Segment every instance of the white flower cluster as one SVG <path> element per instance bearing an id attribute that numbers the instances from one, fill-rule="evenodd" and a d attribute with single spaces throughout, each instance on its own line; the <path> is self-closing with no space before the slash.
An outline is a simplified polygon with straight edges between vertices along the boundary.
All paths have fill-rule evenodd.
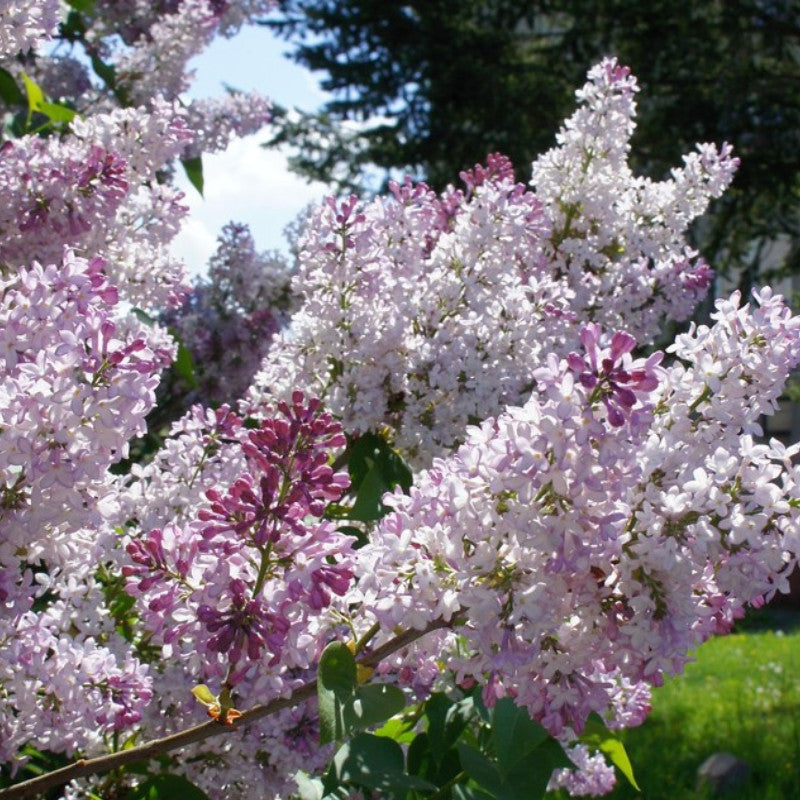
<path id="1" fill-rule="evenodd" d="M 244 396 L 269 347 L 272 338 L 288 317 L 292 301 L 290 290 L 291 271 L 283 256 L 276 252 L 258 253 L 248 226 L 229 222 L 218 237 L 218 248 L 209 262 L 208 278 L 197 279 L 182 304 L 161 317 L 191 354 L 194 362 L 194 385 L 186 389 L 182 401 L 185 407 L 193 403 L 212 405 L 230 402 Z"/>
<path id="2" fill-rule="evenodd" d="M 627 69 L 608 59 L 589 71 L 589 82 L 576 94 L 582 105 L 557 135 L 558 146 L 535 160 L 531 183 L 552 225 L 552 235 L 544 250 L 551 274 L 567 282 L 573 293 L 569 304 L 581 319 L 592 319 L 608 329 L 629 331 L 640 341 L 648 341 L 658 332 L 665 317 L 680 321 L 687 318 L 707 288 L 714 273 L 686 244 L 685 233 L 691 222 L 704 213 L 710 200 L 720 196 L 730 183 L 738 163 L 727 143 L 718 151 L 714 145 L 698 145 L 698 152 L 684 156 L 684 167 L 673 169 L 671 180 L 657 182 L 633 175 L 626 161 L 634 128 L 636 81 Z"/>
<path id="3" fill-rule="evenodd" d="M 159 94 L 173 100 L 189 88 L 191 80 L 187 67 L 190 60 L 204 50 L 216 32 L 218 19 L 210 0 L 184 0 L 175 12 L 157 17 L 149 27 L 146 35 L 137 39 L 130 48 L 120 51 L 113 61 L 119 81 L 132 104 L 143 104 Z"/>
<path id="4" fill-rule="evenodd" d="M 263 16 L 277 4 L 272 0 L 254 0 L 246 2 L 221 2 L 217 0 L 161 0 L 155 3 L 141 1 L 100 0 L 83 15 L 88 24 L 85 37 L 92 49 L 114 67 L 117 95 L 123 97 L 126 104 L 147 105 L 155 97 L 161 96 L 174 101 L 190 87 L 194 75 L 189 66 L 192 59 L 203 51 L 217 35 L 232 36 L 245 24 Z"/>
<path id="5" fill-rule="evenodd" d="M 152 112 L 141 109 L 127 109 L 96 115 L 88 120 L 74 119 L 70 134 L 62 138 L 27 136 L 6 143 L 0 151 L 0 185 L 3 189 L 0 204 L 0 261 L 8 267 L 24 266 L 34 259 L 49 263 L 59 258 L 65 246 L 99 256 L 108 262 L 109 275 L 126 300 L 140 307 L 164 307 L 181 291 L 184 266 L 169 255 L 169 246 L 186 211 L 178 191 L 156 181 L 156 172 L 165 163 L 180 154 L 190 135 L 175 108 L 165 103 L 156 103 Z"/>
<path id="6" fill-rule="evenodd" d="M 221 99 L 208 99 L 192 101 L 187 108 L 188 124 L 195 135 L 194 141 L 186 151 L 186 157 L 221 151 L 228 147 L 233 139 L 256 133 L 264 127 L 270 119 L 272 104 L 267 98 L 257 93 L 232 92 Z"/>
<path id="7" fill-rule="evenodd" d="M 632 333 L 641 344 L 654 338 L 666 317 L 684 319 L 708 286 L 712 272 L 701 262 L 695 263 L 683 237 L 687 226 L 730 181 L 736 165 L 728 150 L 705 146 L 667 181 L 656 183 L 633 176 L 625 160 L 633 126 L 635 81 L 611 59 L 592 70 L 587 85 L 577 94 L 582 105 L 560 134 L 560 145 L 533 164 L 533 192 L 516 183 L 506 160 L 492 156 L 487 167 L 464 174 L 467 192 L 449 190 L 438 198 L 423 185 L 393 185 L 393 198 L 375 200 L 361 209 L 352 198 L 338 205 L 331 200 L 316 210 L 306 228 L 295 285 L 305 302 L 288 331 L 276 340 L 250 393 L 254 402 L 273 393 L 283 397 L 297 385 L 321 397 L 350 430 L 389 427 L 396 444 L 416 465 L 427 465 L 433 455 L 452 449 L 461 439 L 465 420 L 476 422 L 498 412 L 505 404 L 521 404 L 533 385 L 532 371 L 548 352 L 566 353 L 577 341 L 578 323 L 590 320 Z"/>
<path id="8" fill-rule="evenodd" d="M 36 48 L 50 37 L 57 27 L 60 15 L 60 0 L 0 0 L 0 58 L 12 57 L 21 52 Z"/>

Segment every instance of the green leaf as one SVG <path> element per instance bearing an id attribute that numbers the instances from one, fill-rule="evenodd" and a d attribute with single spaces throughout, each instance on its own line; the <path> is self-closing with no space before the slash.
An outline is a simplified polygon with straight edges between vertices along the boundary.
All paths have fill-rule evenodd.
<path id="1" fill-rule="evenodd" d="M 47 115 L 52 122 L 65 123 L 71 122 L 77 114 L 75 110 L 63 105 L 49 102 L 42 102 L 36 110 L 41 113 Z"/>
<path id="2" fill-rule="evenodd" d="M 348 731 L 366 727 L 377 724 L 386 720 L 402 711 L 406 703 L 405 693 L 396 686 L 380 684 L 369 684 L 358 688 L 352 700 L 345 705 L 345 723 Z"/>
<path id="3" fill-rule="evenodd" d="M 548 732 L 538 723 L 530 719 L 528 712 L 518 707 L 511 698 L 503 698 L 496 703 L 492 713 L 491 746 L 502 774 L 508 773 L 518 762 L 522 760 L 549 738 Z"/>
<path id="4" fill-rule="evenodd" d="M 479 786 L 486 790 L 494 797 L 502 797 L 502 776 L 494 763 L 476 749 L 460 741 L 458 747 L 459 756 L 462 768 Z"/>
<path id="5" fill-rule="evenodd" d="M 80 42 L 85 35 L 87 28 L 86 22 L 80 13 L 75 10 L 70 10 L 62 21 L 59 27 L 59 37 L 69 42 Z"/>
<path id="6" fill-rule="evenodd" d="M 531 800 L 545 797 L 547 786 L 554 770 L 563 767 L 573 767 L 572 763 L 568 758 L 559 742 L 548 736 L 542 743 L 517 762 L 504 778 L 501 797 L 511 800 Z"/>
<path id="7" fill-rule="evenodd" d="M 401 744 L 407 744 L 412 742 L 415 737 L 413 729 L 413 724 L 407 720 L 402 718 L 391 718 L 381 727 L 375 731 L 376 735 L 387 737 Z"/>
<path id="8" fill-rule="evenodd" d="M 182 160 L 181 162 L 184 168 L 187 177 L 193 186 L 194 186 L 201 196 L 203 196 L 204 184 L 202 156 L 197 156 L 192 158 Z"/>
<path id="9" fill-rule="evenodd" d="M 366 474 L 359 488 L 355 503 L 349 511 L 347 518 L 364 522 L 379 520 L 386 515 L 388 509 L 381 501 L 383 496 L 389 490 L 378 466 L 373 464 Z"/>
<path id="10" fill-rule="evenodd" d="M 27 97 L 29 112 L 29 116 L 33 111 L 37 111 L 40 105 L 45 102 L 45 97 L 40 87 L 23 72 L 22 75 Z"/>
<path id="11" fill-rule="evenodd" d="M 106 63 L 96 55 L 92 54 L 90 57 L 92 66 L 96 74 L 105 82 L 107 86 L 113 89 L 116 85 L 116 72 L 114 67 Z"/>
<path id="12" fill-rule="evenodd" d="M 156 324 L 156 320 L 144 310 L 135 307 L 131 309 L 131 312 L 139 321 L 152 327 Z"/>
<path id="13" fill-rule="evenodd" d="M 323 744 L 342 739 L 347 731 L 344 718 L 345 707 L 355 693 L 357 672 L 355 658 L 343 642 L 332 642 L 324 650 L 321 656 L 318 670 L 317 683 L 320 726 L 320 742 Z"/>
<path id="14" fill-rule="evenodd" d="M 192 688 L 192 693 L 199 701 L 205 705 L 212 705 L 218 702 L 216 697 L 205 684 L 200 684 Z"/>
<path id="15" fill-rule="evenodd" d="M 29 744 L 23 746 L 20 752 L 26 759 L 20 769 L 19 778 L 35 777 L 58 769 L 67 765 L 69 761 L 65 756 L 47 751 L 41 751 Z"/>
<path id="16" fill-rule="evenodd" d="M 131 790 L 126 800 L 174 800 L 179 797 L 183 800 L 208 800 L 207 795 L 184 777 L 176 775 L 159 775 L 144 782 Z"/>
<path id="17" fill-rule="evenodd" d="M 420 732 L 413 740 L 409 746 L 407 752 L 407 766 L 410 774 L 419 775 L 426 774 L 430 759 L 432 755 L 429 737 L 426 732 Z"/>
<path id="18" fill-rule="evenodd" d="M 434 693 L 425 704 L 425 714 L 428 724 L 428 734 L 431 744 L 431 749 L 436 760 L 440 759 L 442 755 L 454 745 L 469 722 L 475 715 L 474 705 L 471 696 L 454 703 L 442 693 Z"/>
<path id="19" fill-rule="evenodd" d="M 405 706 L 405 695 L 398 687 L 378 684 L 357 687 L 357 665 L 349 648 L 341 642 L 334 642 L 326 647 L 321 658 L 318 674 L 318 692 L 320 723 L 320 741 L 324 743 L 343 739 L 353 731 L 381 723 L 403 710 Z"/>
<path id="20" fill-rule="evenodd" d="M 0 98 L 9 106 L 16 106 L 21 105 L 25 102 L 25 98 L 12 75 L 6 70 L 0 67 Z"/>
<path id="21" fill-rule="evenodd" d="M 452 795 L 455 800 L 492 800 L 492 796 L 472 786 L 464 784 L 458 784 L 452 788 Z"/>
<path id="22" fill-rule="evenodd" d="M 410 489 L 413 479 L 411 471 L 404 461 L 382 436 L 368 432 L 357 439 L 351 446 L 348 461 L 348 468 L 353 486 L 358 489 L 373 465 L 377 466 L 378 471 L 389 491 L 398 485 L 406 492 Z"/>
<path id="23" fill-rule="evenodd" d="M 636 781 L 631 763 L 623 744 L 605 725 L 599 715 L 593 713 L 589 717 L 579 741 L 593 749 L 602 752 L 619 769 L 634 789 L 641 791 Z"/>
<path id="24" fill-rule="evenodd" d="M 178 347 L 176 357 L 173 363 L 173 367 L 176 373 L 188 384 L 190 388 L 196 388 L 198 384 L 195 362 L 189 349 L 184 345 L 182 341 L 178 340 Z"/>
<path id="25" fill-rule="evenodd" d="M 28 107 L 27 124 L 30 125 L 33 113 L 44 114 L 51 122 L 68 123 L 77 115 L 75 111 L 65 106 L 47 101 L 41 88 L 23 72 L 22 75 L 27 97 Z"/>
<path id="26" fill-rule="evenodd" d="M 479 787 L 498 800 L 537 800 L 544 797 L 548 783 L 554 769 L 572 765 L 559 743 L 548 734 L 534 746 L 529 746 L 534 737 L 529 737 L 525 755 L 519 756 L 520 749 L 515 746 L 513 756 L 494 750 L 494 759 L 461 741 L 457 744 L 462 768 Z M 508 745 L 508 738 L 496 739 L 493 735 L 492 744 L 502 743 Z M 503 719 L 507 712 L 503 711 L 497 719 Z M 526 730 L 524 724 L 518 730 Z M 515 720 L 515 728 L 519 723 Z"/>
<path id="27" fill-rule="evenodd" d="M 67 4 L 71 7 L 78 11 L 86 13 L 93 11 L 95 0 L 67 0 Z"/>
<path id="28" fill-rule="evenodd" d="M 334 757 L 332 767 L 335 776 L 340 783 L 349 783 L 395 797 L 403 798 L 411 790 L 425 792 L 435 791 L 437 787 L 433 784 L 418 777 L 405 772 L 403 752 L 397 743 L 388 738 L 363 733 L 358 735 L 341 747 Z"/>
<path id="29" fill-rule="evenodd" d="M 362 529 L 358 527 L 350 525 L 342 525 L 337 527 L 337 530 L 344 535 L 353 536 L 356 541 L 354 545 L 357 548 L 361 547 L 367 544 L 369 540 L 367 533 Z M 330 504 L 326 510 L 326 516 L 331 507 L 335 504 Z M 335 519 L 336 517 L 336 513 L 329 515 Z M 345 517 L 348 512 L 349 514 L 349 509 L 345 509 Z"/>
<path id="30" fill-rule="evenodd" d="M 405 491 L 409 490 L 412 480 L 412 473 L 400 456 L 395 452 L 384 438 L 376 434 L 367 433 L 352 441 L 347 452 L 352 494 L 357 497 L 351 507 L 341 504 L 330 504 L 327 513 L 330 518 L 370 522 L 375 521 L 385 516 L 389 509 L 381 503 L 383 495 L 399 486 Z"/>
<path id="31" fill-rule="evenodd" d="M 26 118 L 26 126 L 30 127 L 34 112 L 37 112 L 40 105 L 45 102 L 44 94 L 39 86 L 26 75 L 23 71 L 22 76 L 24 85 L 26 92 L 28 110 Z"/>

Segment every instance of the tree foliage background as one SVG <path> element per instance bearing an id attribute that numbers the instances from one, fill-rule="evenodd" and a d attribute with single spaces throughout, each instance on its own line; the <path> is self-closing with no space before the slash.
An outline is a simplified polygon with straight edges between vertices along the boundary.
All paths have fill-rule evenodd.
<path id="1" fill-rule="evenodd" d="M 786 258 L 774 268 L 786 274 L 800 269 L 800 3 L 796 0 L 718 0 L 700 3 L 666 0 L 643 3 L 614 0 L 282 0 L 281 15 L 267 23 L 289 42 L 295 60 L 322 75 L 321 86 L 334 96 L 318 113 L 283 113 L 273 143 L 290 142 L 297 147 L 292 166 L 300 173 L 348 188 L 364 188 L 376 167 L 386 177 L 394 170 L 410 171 L 439 190 L 457 174 L 496 150 L 508 154 L 523 179 L 534 156 L 552 146 L 558 126 L 573 103 L 573 87 L 580 84 L 589 65 L 610 54 L 631 67 L 642 85 L 637 131 L 633 141 L 632 164 L 645 175 L 660 179 L 696 141 L 732 142 L 743 163 L 735 184 L 694 237 L 711 263 L 720 271 L 738 268 L 747 284 L 768 242 L 787 236 Z"/>

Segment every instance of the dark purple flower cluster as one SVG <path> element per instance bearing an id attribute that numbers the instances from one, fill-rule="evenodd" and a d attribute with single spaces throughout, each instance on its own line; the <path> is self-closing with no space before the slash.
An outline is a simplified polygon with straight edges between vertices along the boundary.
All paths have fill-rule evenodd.
<path id="1" fill-rule="evenodd" d="M 237 464 L 238 474 L 225 489 L 205 488 L 207 502 L 186 525 L 170 523 L 128 543 L 127 551 L 132 563 L 124 567 L 128 591 L 143 600 L 141 612 L 152 636 L 175 649 L 196 665 L 199 653 L 204 663 L 200 681 L 220 679 L 229 687 L 245 685 L 250 695 L 260 690 L 251 683 L 267 669 L 279 674 L 313 663 L 322 627 L 330 624 L 324 613 L 334 597 L 348 592 L 354 575 L 351 565 L 352 538 L 339 533 L 334 524 L 321 518 L 328 503 L 339 500 L 350 482 L 346 473 L 336 472 L 330 464 L 333 454 L 346 443 L 340 424 L 322 410 L 320 401 L 295 392 L 289 402 L 281 402 L 262 418 L 242 418 L 225 407 L 216 412 L 214 430 L 204 435 L 203 474 L 212 475 L 215 465 Z"/>
<path id="2" fill-rule="evenodd" d="M 264 420 L 258 429 L 245 431 L 240 446 L 247 460 L 248 471 L 231 485 L 225 495 L 213 488 L 206 492 L 211 508 L 199 511 L 198 519 L 209 524 L 203 528 L 203 535 L 208 540 L 230 531 L 257 547 L 277 543 L 284 531 L 303 532 L 303 521 L 307 516 L 320 517 L 328 502 L 339 500 L 349 483 L 346 473 L 335 473 L 328 463 L 331 450 L 344 446 L 346 441 L 340 425 L 327 414 L 319 414 L 321 403 L 314 399 L 305 404 L 303 394 L 295 391 L 291 405 L 284 402 L 278 404 L 279 416 Z"/>

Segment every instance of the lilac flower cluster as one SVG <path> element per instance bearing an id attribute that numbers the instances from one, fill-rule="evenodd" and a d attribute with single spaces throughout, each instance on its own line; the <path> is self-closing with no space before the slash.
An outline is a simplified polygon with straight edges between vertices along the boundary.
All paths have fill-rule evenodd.
<path id="1" fill-rule="evenodd" d="M 173 358 L 173 345 L 157 330 L 113 316 L 118 292 L 107 281 L 102 260 L 82 260 L 67 251 L 61 263 L 25 268 L 0 282 L 0 603 L 0 681 L 5 699 L 0 714 L 0 759 L 14 761 L 18 749 L 28 741 L 68 752 L 96 749 L 105 734 L 124 729 L 140 719 L 141 706 L 151 698 L 149 675 L 114 631 L 98 580 L 96 568 L 106 560 L 105 539 L 111 535 L 107 520 L 115 504 L 107 467 L 127 454 L 128 439 L 144 431 L 143 417 L 154 404 L 159 371 Z"/>
<path id="2" fill-rule="evenodd" d="M 39 45 L 43 40 L 47 40 L 55 31 L 59 20 L 60 5 L 58 0 L 4 0 L 0 5 L 0 14 L 2 21 L 0 28 L 0 58 L 13 57 L 18 53 L 26 51 Z"/>
<path id="3" fill-rule="evenodd" d="M 195 135 L 194 141 L 185 153 L 186 157 L 225 150 L 233 139 L 242 137 L 258 132 L 270 121 L 272 104 L 268 99 L 256 93 L 231 92 L 222 99 L 197 100 L 192 102 L 187 109 L 188 125 Z"/>
<path id="4" fill-rule="evenodd" d="M 104 258 L 122 295 L 135 306 L 156 310 L 176 304 L 185 292 L 184 267 L 168 250 L 186 212 L 180 193 L 162 179 L 170 174 L 176 160 L 227 147 L 232 138 L 257 131 L 269 117 L 269 103 L 263 96 L 236 94 L 220 101 L 197 101 L 186 108 L 179 97 L 189 86 L 192 75 L 187 64 L 218 35 L 232 36 L 240 27 L 274 8 L 273 0 L 233 3 L 210 0 L 165 0 L 157 3 L 104 1 L 64 10 L 50 1 L 35 3 L 7 3 L 0 22 L 0 35 L 9 37 L 5 51 L 0 40 L 0 65 L 22 84 L 24 74 L 40 80 L 49 98 L 70 104 L 80 113 L 61 137 L 21 137 L 0 149 L 0 185 L 4 199 L 0 207 L 0 231 L 4 237 L 0 261 L 17 265 L 58 260 L 64 246 Z M 62 39 L 58 51 L 45 53 L 45 37 L 51 33 Z M 57 33 L 60 13 L 79 18 L 78 28 L 70 21 Z M 101 86 L 86 71 L 91 61 L 107 85 Z"/>
<path id="5" fill-rule="evenodd" d="M 75 120 L 69 135 L 63 138 L 27 136 L 5 143 L 0 150 L 0 185 L 3 189 L 0 205 L 0 230 L 3 234 L 0 261 L 8 266 L 23 266 L 35 259 L 46 263 L 59 259 L 65 245 L 106 259 L 112 279 L 126 300 L 138 305 L 155 306 L 170 302 L 180 293 L 184 267 L 169 256 L 168 247 L 185 212 L 179 192 L 156 183 L 156 172 L 163 163 L 177 156 L 190 136 L 174 107 L 161 103 L 153 113 L 134 108 L 95 116 L 90 120 Z"/>
<path id="6" fill-rule="evenodd" d="M 218 249 L 210 260 L 208 277 L 197 280 L 181 305 L 163 316 L 163 320 L 187 346 L 194 360 L 197 386 L 185 393 L 189 403 L 219 404 L 244 395 L 268 348 L 272 338 L 283 324 L 291 306 L 290 284 L 291 272 L 284 258 L 278 253 L 258 253 L 248 226 L 231 223 L 224 227 L 218 239 Z"/>
<path id="7" fill-rule="evenodd" d="M 193 75 L 188 63 L 204 50 L 216 35 L 232 36 L 246 23 L 263 16 L 275 6 L 274 0 L 254 0 L 250 2 L 231 2 L 215 0 L 162 0 L 158 2 L 99 0 L 83 13 L 87 28 L 84 36 L 91 54 L 107 60 L 115 69 L 118 87 L 130 104 L 147 104 L 158 95 L 174 101 L 189 88 Z"/>
<path id="8" fill-rule="evenodd" d="M 22 86 L 24 72 L 42 85 L 46 99 L 66 103 L 79 111 L 72 121 L 4 141 L 0 150 L 0 342 L 0 695 L 0 761 L 16 770 L 29 743 L 45 751 L 90 755 L 118 747 L 127 736 L 178 725 L 195 711 L 187 687 L 202 670 L 188 663 L 201 657 L 189 647 L 173 667 L 166 642 L 161 659 L 142 644 L 147 629 L 130 619 L 136 633 L 119 634 L 110 599 L 117 587 L 123 524 L 165 512 L 159 524 L 166 534 L 178 529 L 179 510 L 135 504 L 134 489 L 107 469 L 128 454 L 128 440 L 145 432 L 144 416 L 153 408 L 160 371 L 174 358 L 175 346 L 162 327 L 142 324 L 130 306 L 153 310 L 170 307 L 182 295 L 184 267 L 168 251 L 185 213 L 180 194 L 169 183 L 173 163 L 188 154 L 194 126 L 203 138 L 194 150 L 225 146 L 231 138 L 261 126 L 268 108 L 262 97 L 246 115 L 246 98 L 184 109 L 174 93 L 188 81 L 187 61 L 217 33 L 228 35 L 272 6 L 271 1 L 127 3 L 99 0 L 80 9 L 46 1 L 3 3 L 0 22 L 0 65 Z M 327 557 L 329 539 L 346 554 L 349 544 L 321 522 L 308 535 L 290 586 L 282 597 L 277 573 L 263 575 L 265 599 L 244 601 L 240 591 L 252 563 L 238 559 L 215 593 L 209 584 L 197 601 L 205 610 L 192 620 L 206 653 L 240 671 L 256 650 L 267 660 L 296 650 L 301 660 L 317 646 L 313 633 L 286 630 L 285 620 L 323 615 L 333 596 L 349 585 L 350 573 Z M 182 424 L 198 432 L 201 465 L 197 474 L 179 482 L 180 470 L 171 465 L 175 486 L 187 490 L 187 517 L 195 520 L 206 489 L 239 479 L 250 463 L 230 436 L 248 437 L 238 417 L 197 411 Z M 278 282 L 276 268 L 261 276 L 257 256 L 232 292 L 238 313 L 247 297 L 254 327 L 273 327 L 264 292 Z M 285 736 L 276 735 L 273 721 L 254 737 L 259 752 L 276 747 L 289 761 L 293 743 L 312 742 L 316 723 L 299 713 L 284 715 Z M 294 442 L 301 479 L 325 494 L 338 492 L 309 446 Z M 299 531 L 304 501 L 318 511 L 319 497 L 283 497 L 291 533 L 271 544 L 276 559 L 285 559 Z M 69 12 L 86 26 L 53 51 L 46 37 L 59 35 L 58 18 Z M 104 87 L 86 72 L 89 60 L 118 70 Z M 247 623 L 261 607 L 273 625 L 256 648 L 257 625 Z M 274 690 L 295 676 L 276 663 L 270 685 Z M 303 435 L 312 422 L 291 404 L 288 413 Z M 154 681 L 180 712 L 169 722 L 169 699 L 153 704 Z M 210 569 L 219 533 L 197 556 Z M 275 785 L 283 786 L 288 776 L 277 762 L 267 768 Z M 247 237 L 242 233 L 231 246 L 244 266 Z M 174 447 L 167 446 L 154 463 L 163 469 Z M 137 75 L 137 65 L 159 64 L 159 69 Z M 287 565 L 265 561 L 270 571 Z M 249 741 L 228 750 L 247 751 Z M 317 444 L 326 437 L 315 428 Z"/>
<path id="9" fill-rule="evenodd" d="M 659 366 L 660 355 L 633 362 L 627 333 L 603 339 L 595 325 L 582 328 L 584 353 L 553 357 L 533 373 L 537 385 L 529 401 L 471 429 L 463 446 L 420 475 L 409 496 L 397 493 L 384 499 L 395 508 L 356 556 L 357 585 L 345 600 L 366 609 L 365 626 L 376 618 L 388 638 L 399 624 L 421 629 L 437 618 L 455 621 L 456 632 L 441 658 L 459 682 L 481 682 L 487 703 L 509 694 L 557 736 L 579 731 L 592 710 L 627 726 L 641 721 L 649 708 L 646 688 L 681 670 L 691 650 L 711 635 L 728 630 L 745 605 L 787 590 L 787 576 L 796 564 L 800 517 L 797 500 L 800 470 L 790 462 L 800 447 L 755 443 L 760 415 L 771 412 L 790 371 L 800 363 L 800 317 L 792 317 L 782 298 L 765 291 L 755 296 L 756 305 L 740 307 L 738 296 L 718 302 L 714 326 L 693 328 L 670 348 L 678 360 L 667 368 Z"/>
<path id="10" fill-rule="evenodd" d="M 61 149 L 53 140 L 33 139 L 18 144 L 7 141 L 0 152 L 0 182 L 10 190 L 4 193 L 5 207 L 2 220 L 3 246 L 0 256 L 5 263 L 18 263 L 35 245 L 43 257 L 51 256 L 50 249 L 63 248 L 64 242 L 74 240 L 91 229 L 93 223 L 112 215 L 127 193 L 128 187 L 126 164 L 116 153 L 91 144 L 85 151 Z M 41 245 L 48 239 L 52 241 L 52 248 Z"/>
<path id="11" fill-rule="evenodd" d="M 696 153 L 684 156 L 684 167 L 673 169 L 671 180 L 656 182 L 633 175 L 627 163 L 635 120 L 636 79 L 613 59 L 607 59 L 589 71 L 589 82 L 576 94 L 581 106 L 557 135 L 558 146 L 535 161 L 531 181 L 552 225 L 552 234 L 545 247 L 545 256 L 558 279 L 565 280 L 574 292 L 569 303 L 581 319 L 591 319 L 607 329 L 623 329 L 635 336 L 638 342 L 649 341 L 660 329 L 663 319 L 686 320 L 707 289 L 714 272 L 685 242 L 686 227 L 705 211 L 711 198 L 719 197 L 728 186 L 739 163 L 729 145 L 698 144 Z"/>
<path id="12" fill-rule="evenodd" d="M 168 179 L 175 160 L 221 146 L 264 122 L 268 104 L 245 96 L 181 107 L 190 59 L 216 35 L 228 35 L 273 6 L 272 0 L 97 1 L 77 13 L 85 26 L 72 34 L 109 84 L 90 83 L 77 58 L 36 53 L 37 41 L 54 31 L 54 3 L 4 3 L 0 55 L 12 76 L 23 67 L 83 113 L 50 137 L 21 136 L 0 146 L 0 695 L 0 761 L 18 765 L 24 745 L 84 755 L 119 746 L 120 734 L 144 739 L 181 729 L 201 715 L 189 689 L 204 682 L 245 707 L 283 696 L 312 679 L 324 644 L 370 632 L 373 649 L 404 631 L 449 623 L 377 665 L 376 674 L 421 700 L 435 688 L 480 685 L 487 704 L 510 695 L 569 747 L 581 773 L 556 774 L 552 785 L 596 793 L 609 786 L 610 770 L 574 742 L 590 711 L 600 712 L 614 726 L 636 725 L 649 711 L 649 687 L 681 669 L 692 646 L 729 627 L 745 606 L 785 589 L 798 552 L 798 447 L 761 442 L 760 417 L 773 411 L 787 375 L 800 361 L 800 321 L 767 289 L 743 307 L 739 296 L 718 302 L 713 326 L 693 326 L 663 355 L 634 358 L 635 346 L 653 340 L 665 318 L 684 319 L 711 282 L 712 270 L 687 247 L 684 230 L 729 183 L 737 163 L 728 146 L 702 145 L 663 183 L 634 177 L 627 164 L 637 85 L 628 71 L 609 58 L 594 69 L 554 147 L 533 165 L 532 189 L 516 182 L 508 160 L 498 155 L 462 175 L 465 188 L 434 194 L 424 184 L 394 183 L 388 200 L 330 199 L 312 214 L 300 244 L 294 290 L 304 301 L 289 330 L 266 346 L 291 304 L 285 265 L 259 252 L 244 226 L 227 227 L 206 283 L 170 319 L 210 375 L 204 391 L 213 403 L 243 392 L 258 359 L 265 360 L 239 409 L 191 407 L 153 458 L 120 477 L 109 475 L 154 404 L 159 374 L 176 350 L 162 327 L 143 325 L 128 308 L 174 309 L 183 289 L 182 268 L 168 251 L 185 209 Z M 189 750 L 179 767 L 212 796 L 288 796 L 295 771 L 323 768 L 313 700 Z M 361 549 L 324 514 L 347 490 L 348 477 L 335 469 L 348 433 L 381 430 L 419 467 L 412 492 L 383 498 L 392 509 Z M 120 635 L 109 597 L 123 584 L 136 603 Z"/>
<path id="13" fill-rule="evenodd" d="M 339 500 L 348 485 L 347 474 L 332 470 L 329 458 L 346 443 L 339 424 L 321 410 L 319 402 L 295 392 L 290 403 L 279 403 L 275 410 L 263 409 L 259 420 L 244 419 L 224 408 L 202 419 L 197 409 L 182 438 L 202 443 L 202 463 L 191 470 L 189 491 L 200 495 L 180 518 L 150 530 L 137 526 L 128 535 L 128 564 L 123 567 L 128 591 L 135 597 L 149 644 L 161 646 L 168 662 L 184 672 L 180 682 L 171 670 L 165 683 L 154 675 L 157 703 L 144 723 L 149 734 L 159 732 L 177 720 L 164 717 L 165 708 L 184 708 L 187 715 L 198 713 L 187 704 L 187 687 L 201 682 L 233 690 L 249 704 L 287 695 L 309 674 L 334 623 L 329 606 L 349 590 L 352 579 L 352 537 L 339 533 L 333 523 L 321 518 L 327 503 Z M 266 753 L 292 732 L 278 736 L 270 721 L 248 746 L 258 748 L 261 766 L 273 772 L 279 765 Z M 225 490 L 211 477 L 228 468 L 233 459 L 241 466 Z M 165 483 L 141 488 L 163 499 Z M 316 734 L 316 719 L 311 711 L 305 738 Z M 289 776 L 279 771 L 270 780 L 282 787 Z M 184 489 L 176 483 L 171 486 L 176 496 Z M 173 505 L 175 498 L 166 497 L 165 506 Z M 140 469 L 137 484 L 148 474 Z M 135 507 L 146 507 L 146 496 Z M 192 447 L 183 442 L 184 453 Z"/>
<path id="14" fill-rule="evenodd" d="M 532 191 L 515 182 L 510 165 L 499 156 L 463 175 L 466 191 L 451 188 L 438 197 L 423 185 L 393 184 L 391 196 L 359 207 L 353 198 L 340 204 L 330 201 L 315 210 L 302 245 L 295 291 L 305 302 L 286 333 L 276 339 L 250 395 L 256 401 L 272 393 L 282 397 L 299 385 L 320 396 L 349 430 L 390 428 L 398 447 L 418 466 L 459 444 L 466 419 L 475 422 L 498 413 L 505 404 L 523 404 L 532 386 L 531 369 L 553 351 L 564 356 L 576 346 L 580 322 L 593 321 L 607 329 L 624 329 L 641 345 L 659 333 L 665 318 L 685 319 L 710 283 L 711 271 L 688 249 L 684 236 L 687 225 L 729 184 L 737 163 L 726 145 L 720 152 L 706 144 L 666 181 L 658 183 L 633 176 L 626 162 L 633 125 L 635 80 L 612 59 L 591 70 L 588 84 L 577 94 L 581 106 L 559 135 L 559 145 L 533 164 Z"/>

